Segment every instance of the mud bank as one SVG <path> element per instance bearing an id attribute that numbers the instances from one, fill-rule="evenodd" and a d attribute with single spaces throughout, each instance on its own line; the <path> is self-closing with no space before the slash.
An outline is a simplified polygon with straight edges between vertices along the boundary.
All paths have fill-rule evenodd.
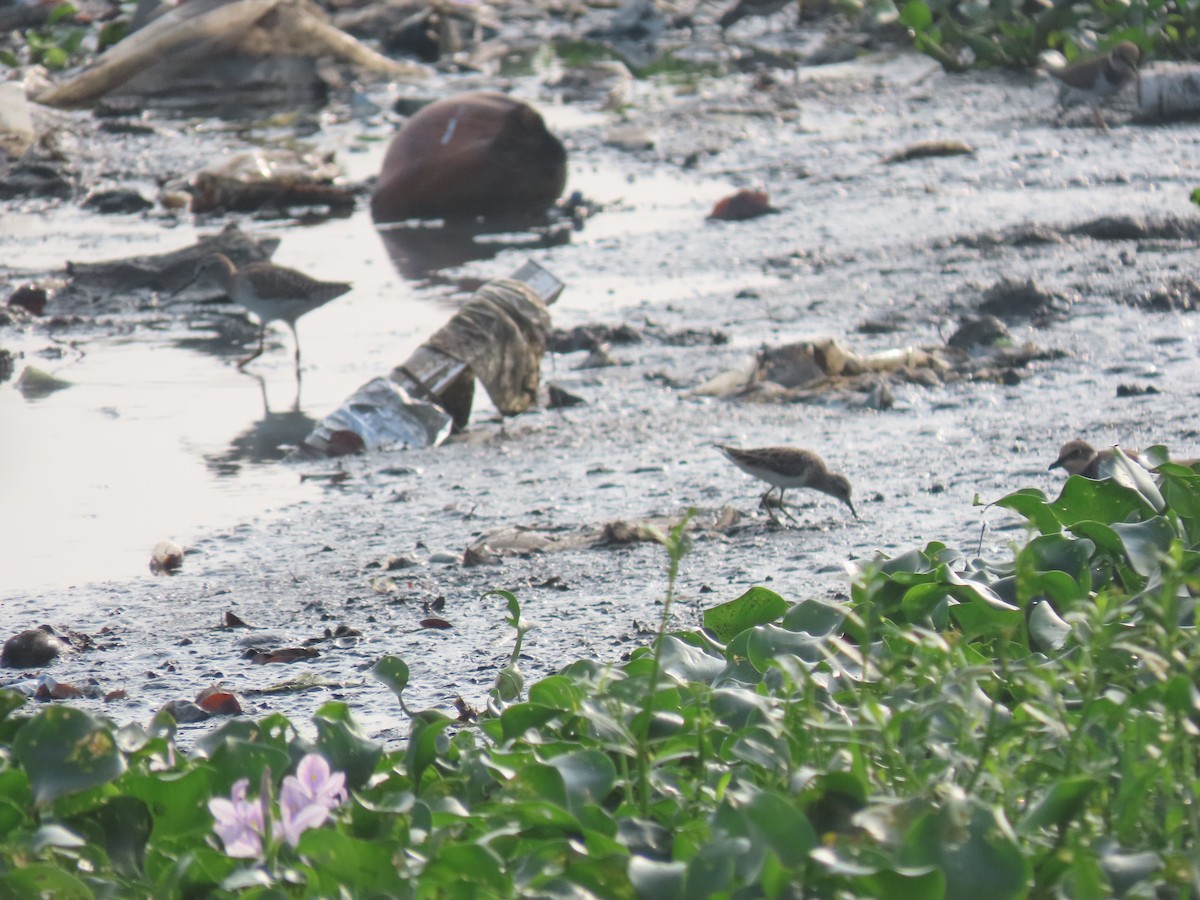
<path id="1" fill-rule="evenodd" d="M 998 75 L 947 76 L 922 56 L 881 54 L 763 82 L 752 74 L 702 80 L 694 91 L 648 85 L 624 117 L 587 106 L 580 116 L 535 79 L 510 85 L 557 124 L 571 151 L 571 190 L 597 172 L 620 172 L 628 182 L 619 199 L 562 247 L 505 250 L 443 273 L 473 280 L 508 274 L 529 256 L 567 283 L 554 324 L 633 325 L 645 338 L 609 349 L 617 365 L 580 369 L 585 352 L 550 355 L 544 377 L 587 401 L 570 409 L 537 410 L 500 424 L 479 413 L 466 438 L 434 451 L 390 452 L 326 463 L 272 463 L 271 512 L 239 514 L 240 524 L 175 535 L 189 550 L 181 573 L 168 579 L 130 571 L 129 579 L 0 594 L 4 634 L 46 622 L 95 634 L 98 649 L 64 658 L 49 669 L 56 679 L 125 690 L 127 698 L 96 706 L 119 720 L 145 720 L 159 707 L 219 681 L 244 697 L 247 713 L 281 711 L 300 722 L 328 698 L 346 700 L 374 735 L 391 739 L 407 734 L 393 696 L 364 672 L 383 653 L 401 655 L 413 668 L 408 703 L 449 708 L 456 694 L 479 706 L 512 644 L 494 588 L 514 590 L 537 627 L 526 639 L 522 666 L 535 678 L 577 657 L 618 658 L 657 625 L 666 584 L 666 555 L 657 544 L 613 542 L 461 564 L 466 549 L 492 530 L 517 526 L 568 537 L 613 521 L 700 513 L 694 548 L 681 567 L 676 622 L 694 625 L 703 609 L 763 583 L 790 599 L 846 595 L 845 561 L 940 540 L 987 554 L 1003 552 L 1013 520 L 971 505 L 1025 485 L 1052 489 L 1059 476 L 1045 471 L 1063 440 L 1082 435 L 1098 445 L 1158 443 L 1197 456 L 1195 293 L 1190 292 L 1198 233 L 1187 196 L 1200 180 L 1194 125 L 1129 126 L 1100 135 L 1086 123 L 1061 124 L 1049 83 Z M 1002 315 L 1015 340 L 1066 353 L 1028 366 L 1008 383 L 898 384 L 891 409 L 877 410 L 839 394 L 801 404 L 701 397 L 691 391 L 721 372 L 744 365 L 760 346 L 831 335 L 864 354 L 907 345 L 937 345 L 1004 279 L 1032 279 L 1057 301 L 1050 308 Z M 808 446 L 852 479 L 860 522 L 830 499 L 793 492 L 800 525 L 777 529 L 756 506 L 763 487 L 732 467 L 710 443 Z M 367 293 L 404 292 L 443 312 L 457 294 L 443 287 L 396 287 L 380 247 L 368 247 L 376 262 L 312 256 L 311 274 L 365 282 Z M 374 327 L 383 339 L 341 366 L 359 384 L 402 359 L 414 329 L 379 307 Z M 748 222 L 705 222 L 714 198 L 738 187 L 764 187 L 780 213 Z M 156 222 L 75 219 L 96 259 L 121 255 Z M 26 233 L 3 237 L 8 256 L 47 270 L 79 249 L 66 238 Z M 294 646 L 315 637 L 319 658 L 290 665 L 253 665 L 242 655 L 249 646 Z M 964 141 L 975 153 L 884 164 L 886 156 L 929 139 Z M 386 123 L 347 122 L 326 128 L 321 138 L 349 152 L 364 131 L 385 134 Z M 179 352 L 177 324 L 131 334 L 164 352 Z M 73 325 L 78 338 L 122 326 L 106 318 Z M 170 143 L 174 124 L 143 138 L 147 152 Z M 319 418 L 340 395 L 330 387 L 306 411 Z M 219 630 L 224 612 L 233 611 L 253 629 Z M 690 331 L 721 334 L 721 343 L 669 339 Z M 296 677 L 309 680 L 290 692 L 257 693 Z M 1117 398 L 1121 385 L 1152 386 L 1157 392 Z M 670 192 L 641 191 L 667 173 Z M 613 142 L 617 125 L 645 140 Z M 421 628 L 432 611 L 452 628 Z M 324 235 L 366 225 L 322 224 Z M 339 624 L 360 634 L 323 638 Z M 304 350 L 321 359 L 316 338 Z"/>

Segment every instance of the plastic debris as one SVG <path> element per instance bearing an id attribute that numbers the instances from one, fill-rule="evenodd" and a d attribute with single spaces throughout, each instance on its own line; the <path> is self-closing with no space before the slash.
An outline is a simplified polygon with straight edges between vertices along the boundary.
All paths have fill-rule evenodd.
<path id="1" fill-rule="evenodd" d="M 310 453 L 327 456 L 373 449 L 386 445 L 418 448 L 439 445 L 450 433 L 453 426 L 464 427 L 469 418 L 476 377 L 483 384 L 496 408 L 505 416 L 523 412 L 536 403 L 540 377 L 540 367 L 550 322 L 546 305 L 556 300 L 564 285 L 539 265 L 529 261 L 510 279 L 495 279 L 483 285 L 452 319 L 385 378 L 379 377 L 363 386 L 314 428 L 302 445 Z"/>

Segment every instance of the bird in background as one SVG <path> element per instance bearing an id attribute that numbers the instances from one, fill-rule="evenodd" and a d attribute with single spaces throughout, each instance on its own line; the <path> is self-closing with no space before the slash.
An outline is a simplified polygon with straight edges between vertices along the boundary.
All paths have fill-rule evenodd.
<path id="1" fill-rule="evenodd" d="M 1061 468 L 1071 475 L 1078 475 L 1094 480 L 1117 477 L 1120 475 L 1115 448 L 1106 448 L 1098 450 L 1085 440 L 1073 439 L 1063 444 L 1056 460 L 1049 465 L 1048 470 Z M 1135 463 L 1145 468 L 1150 468 L 1137 451 L 1122 449 L 1122 453 Z M 1188 467 L 1193 467 L 1198 460 L 1192 459 L 1172 459 L 1171 462 Z"/>
<path id="2" fill-rule="evenodd" d="M 178 294 L 194 283 L 207 279 L 219 285 L 233 301 L 255 315 L 259 321 L 259 342 L 256 351 L 237 363 L 239 370 L 264 353 L 265 328 L 271 321 L 284 321 L 293 333 L 295 345 L 295 366 L 299 374 L 301 353 L 295 322 L 305 314 L 348 292 L 352 288 L 349 283 L 318 281 L 296 270 L 261 261 L 237 267 L 225 254 L 213 253 L 201 259 L 192 277 L 173 293 Z"/>
<path id="3" fill-rule="evenodd" d="M 718 24 L 723 32 L 736 23 L 744 18 L 758 16 L 770 16 L 793 4 L 799 9 L 800 0 L 738 0 L 735 4 L 725 11 L 718 19 Z"/>
<path id="4" fill-rule="evenodd" d="M 1063 444 L 1055 461 L 1049 465 L 1048 472 L 1060 467 L 1069 475 L 1078 475 L 1095 480 L 1110 476 L 1115 454 L 1111 447 L 1100 452 L 1085 440 L 1075 439 Z M 1134 461 L 1138 461 L 1137 451 L 1122 451 Z"/>
<path id="5" fill-rule="evenodd" d="M 748 474 L 770 485 L 759 503 L 776 522 L 769 499 L 775 488 L 779 490 L 778 507 L 789 519 L 796 520 L 787 510 L 783 500 L 787 488 L 806 488 L 816 490 L 832 496 L 846 504 L 854 517 L 858 517 L 851 500 L 851 484 L 844 474 L 830 472 L 821 457 L 809 450 L 789 447 L 739 448 L 720 444 L 714 444 L 734 465 Z"/>
<path id="6" fill-rule="evenodd" d="M 1135 43 L 1128 41 L 1121 41 L 1104 54 L 1086 58 L 1069 65 L 1054 65 L 1044 63 L 1042 68 L 1061 83 L 1059 102 L 1061 106 L 1072 99 L 1084 101 L 1091 107 L 1097 129 L 1108 132 L 1108 127 L 1099 111 L 1101 102 L 1117 94 L 1131 82 L 1136 82 L 1139 100 L 1141 96 L 1141 82 L 1138 67 L 1141 52 Z"/>

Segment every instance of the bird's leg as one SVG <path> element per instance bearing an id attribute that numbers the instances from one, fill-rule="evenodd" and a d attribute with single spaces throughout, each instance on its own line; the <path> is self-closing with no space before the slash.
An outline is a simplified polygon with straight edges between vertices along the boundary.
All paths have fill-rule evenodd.
<path id="1" fill-rule="evenodd" d="M 292 332 L 294 341 L 295 349 L 294 359 L 297 378 L 299 378 L 301 369 L 301 354 L 297 331 L 294 323 L 289 322 L 288 324 Z"/>
<path id="2" fill-rule="evenodd" d="M 1093 107 L 1095 123 L 1098 130 L 1108 133 L 1109 129 L 1102 116 L 1099 105 L 1098 104 Z"/>
<path id="3" fill-rule="evenodd" d="M 780 487 L 779 508 L 784 515 L 793 522 L 798 523 L 799 520 L 787 510 L 784 500 L 784 488 Z"/>
<path id="4" fill-rule="evenodd" d="M 259 357 L 264 352 L 265 330 L 265 322 L 260 327 L 259 344 L 257 350 L 249 356 L 241 360 L 237 363 L 237 367 L 241 369 L 250 362 Z"/>
<path id="5" fill-rule="evenodd" d="M 766 492 L 762 496 L 760 500 L 760 508 L 764 508 L 773 524 L 779 524 L 770 501 L 770 495 L 776 486 L 770 486 Z"/>

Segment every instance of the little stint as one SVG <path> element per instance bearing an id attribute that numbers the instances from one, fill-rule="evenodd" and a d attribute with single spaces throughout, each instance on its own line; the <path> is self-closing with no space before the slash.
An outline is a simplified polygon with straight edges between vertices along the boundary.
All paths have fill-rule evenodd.
<path id="1" fill-rule="evenodd" d="M 302 316 L 350 290 L 352 286 L 347 283 L 318 281 L 298 271 L 266 262 L 254 262 L 238 267 L 225 254 L 215 253 L 205 257 L 200 261 L 192 278 L 174 293 L 178 293 L 207 275 L 224 289 L 232 301 L 244 307 L 259 319 L 259 343 L 256 351 L 237 363 L 239 370 L 264 352 L 265 328 L 271 321 L 284 321 L 292 331 L 295 342 L 295 363 L 298 372 L 300 364 L 300 348 L 295 322 Z"/>
<path id="2" fill-rule="evenodd" d="M 722 33 L 741 19 L 753 16 L 770 16 L 793 4 L 793 0 L 740 0 L 724 12 L 717 21 Z"/>
<path id="3" fill-rule="evenodd" d="M 1048 469 L 1062 468 L 1070 475 L 1080 475 L 1088 479 L 1097 480 L 1114 477 L 1115 471 L 1116 455 L 1113 448 L 1097 450 L 1085 440 L 1075 439 L 1063 444 L 1055 461 L 1049 465 Z M 1149 467 L 1147 462 L 1143 461 L 1136 450 L 1125 450 L 1121 451 L 1134 462 L 1144 467 Z M 1196 459 L 1174 458 L 1169 461 L 1190 468 L 1196 464 Z"/>
<path id="4" fill-rule="evenodd" d="M 1104 131 L 1108 130 L 1099 108 L 1102 101 L 1118 93 L 1131 81 L 1137 81 L 1139 97 L 1141 93 L 1140 75 L 1137 68 L 1141 52 L 1135 43 L 1123 41 L 1117 44 L 1106 54 L 1082 60 L 1067 66 L 1045 69 L 1064 85 L 1060 95 L 1060 103 L 1072 95 L 1088 103 L 1093 110 L 1096 127 Z"/>
<path id="5" fill-rule="evenodd" d="M 808 450 L 788 447 L 742 448 L 714 444 L 727 458 L 746 473 L 771 485 L 760 501 L 773 519 L 769 497 L 775 487 L 779 489 L 778 507 L 790 518 L 794 519 L 784 506 L 784 491 L 789 488 L 808 488 L 823 492 L 845 503 L 854 517 L 858 517 L 851 501 L 851 485 L 845 475 L 828 471 L 825 462 L 816 454 Z"/>

